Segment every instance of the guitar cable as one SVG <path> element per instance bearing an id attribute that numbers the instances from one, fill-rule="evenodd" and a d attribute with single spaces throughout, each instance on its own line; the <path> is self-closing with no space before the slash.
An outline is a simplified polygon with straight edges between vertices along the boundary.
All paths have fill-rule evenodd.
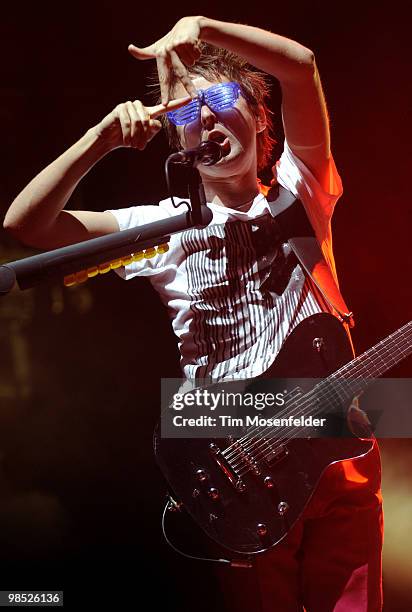
<path id="1" fill-rule="evenodd" d="M 222 558 L 210 558 L 194 556 L 181 550 L 174 545 L 166 534 L 166 513 L 169 511 L 176 511 L 178 508 L 178 504 L 169 495 L 163 510 L 162 517 L 162 531 L 164 538 L 167 543 L 175 552 L 184 557 L 193 560 L 198 561 L 229 564 L 232 568 L 244 568 L 248 569 L 254 567 L 250 559 L 235 559 L 231 560 Z"/>

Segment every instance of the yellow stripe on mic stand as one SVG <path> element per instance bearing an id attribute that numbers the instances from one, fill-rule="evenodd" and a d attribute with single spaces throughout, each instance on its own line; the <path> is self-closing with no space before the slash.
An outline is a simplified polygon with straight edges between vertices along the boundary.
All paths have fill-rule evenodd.
<path id="1" fill-rule="evenodd" d="M 169 249 L 168 243 L 164 243 L 155 247 L 151 247 L 145 250 L 134 253 L 130 255 L 97 265 L 65 276 L 64 279 L 64 286 L 69 287 L 86 282 L 90 278 L 92 278 L 101 274 L 105 274 L 112 270 L 129 265 L 134 262 L 140 261 L 143 259 L 149 259 L 159 254 L 160 255 L 166 253 Z"/>

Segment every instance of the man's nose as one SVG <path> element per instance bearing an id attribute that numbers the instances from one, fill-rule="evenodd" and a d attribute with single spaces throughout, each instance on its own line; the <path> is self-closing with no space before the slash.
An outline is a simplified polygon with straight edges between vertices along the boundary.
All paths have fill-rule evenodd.
<path id="1" fill-rule="evenodd" d="M 201 108 L 201 120 L 202 128 L 205 129 L 209 130 L 213 129 L 214 126 L 217 121 L 217 118 L 213 111 L 205 104 L 203 104 Z"/>

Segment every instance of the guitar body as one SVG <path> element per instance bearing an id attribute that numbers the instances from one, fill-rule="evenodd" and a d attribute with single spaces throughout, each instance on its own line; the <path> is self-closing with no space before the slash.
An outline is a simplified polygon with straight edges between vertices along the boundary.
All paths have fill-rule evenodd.
<path id="1" fill-rule="evenodd" d="M 175 497 L 209 537 L 232 552 L 248 554 L 261 552 L 276 545 L 286 535 L 305 509 L 325 469 L 334 462 L 365 455 L 373 447 L 373 440 L 356 438 L 346 427 L 346 406 L 342 406 L 341 422 L 345 422 L 343 435 L 336 437 L 295 438 L 282 445 L 280 453 L 269 457 L 258 456 L 255 465 L 257 470 L 250 470 L 241 476 L 242 486 L 229 477 L 224 458 L 226 448 L 233 447 L 233 439 L 183 439 L 161 438 L 159 425 L 154 434 L 154 447 L 156 459 Z M 332 315 L 321 313 L 307 318 L 295 328 L 288 338 L 273 365 L 257 382 L 263 391 L 271 378 L 323 379 L 351 360 L 353 356 L 347 335 L 341 323 Z"/>

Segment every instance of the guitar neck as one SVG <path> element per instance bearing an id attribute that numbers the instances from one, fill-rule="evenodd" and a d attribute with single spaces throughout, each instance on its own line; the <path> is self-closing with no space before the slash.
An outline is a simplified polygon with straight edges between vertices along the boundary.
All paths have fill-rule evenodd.
<path id="1" fill-rule="evenodd" d="M 364 390 L 372 383 L 374 379 L 381 376 L 387 371 L 407 357 L 412 354 L 412 321 L 411 321 L 342 367 L 320 384 L 320 386 L 324 386 L 330 391 L 331 385 L 336 385 L 340 395 L 348 399 Z"/>

